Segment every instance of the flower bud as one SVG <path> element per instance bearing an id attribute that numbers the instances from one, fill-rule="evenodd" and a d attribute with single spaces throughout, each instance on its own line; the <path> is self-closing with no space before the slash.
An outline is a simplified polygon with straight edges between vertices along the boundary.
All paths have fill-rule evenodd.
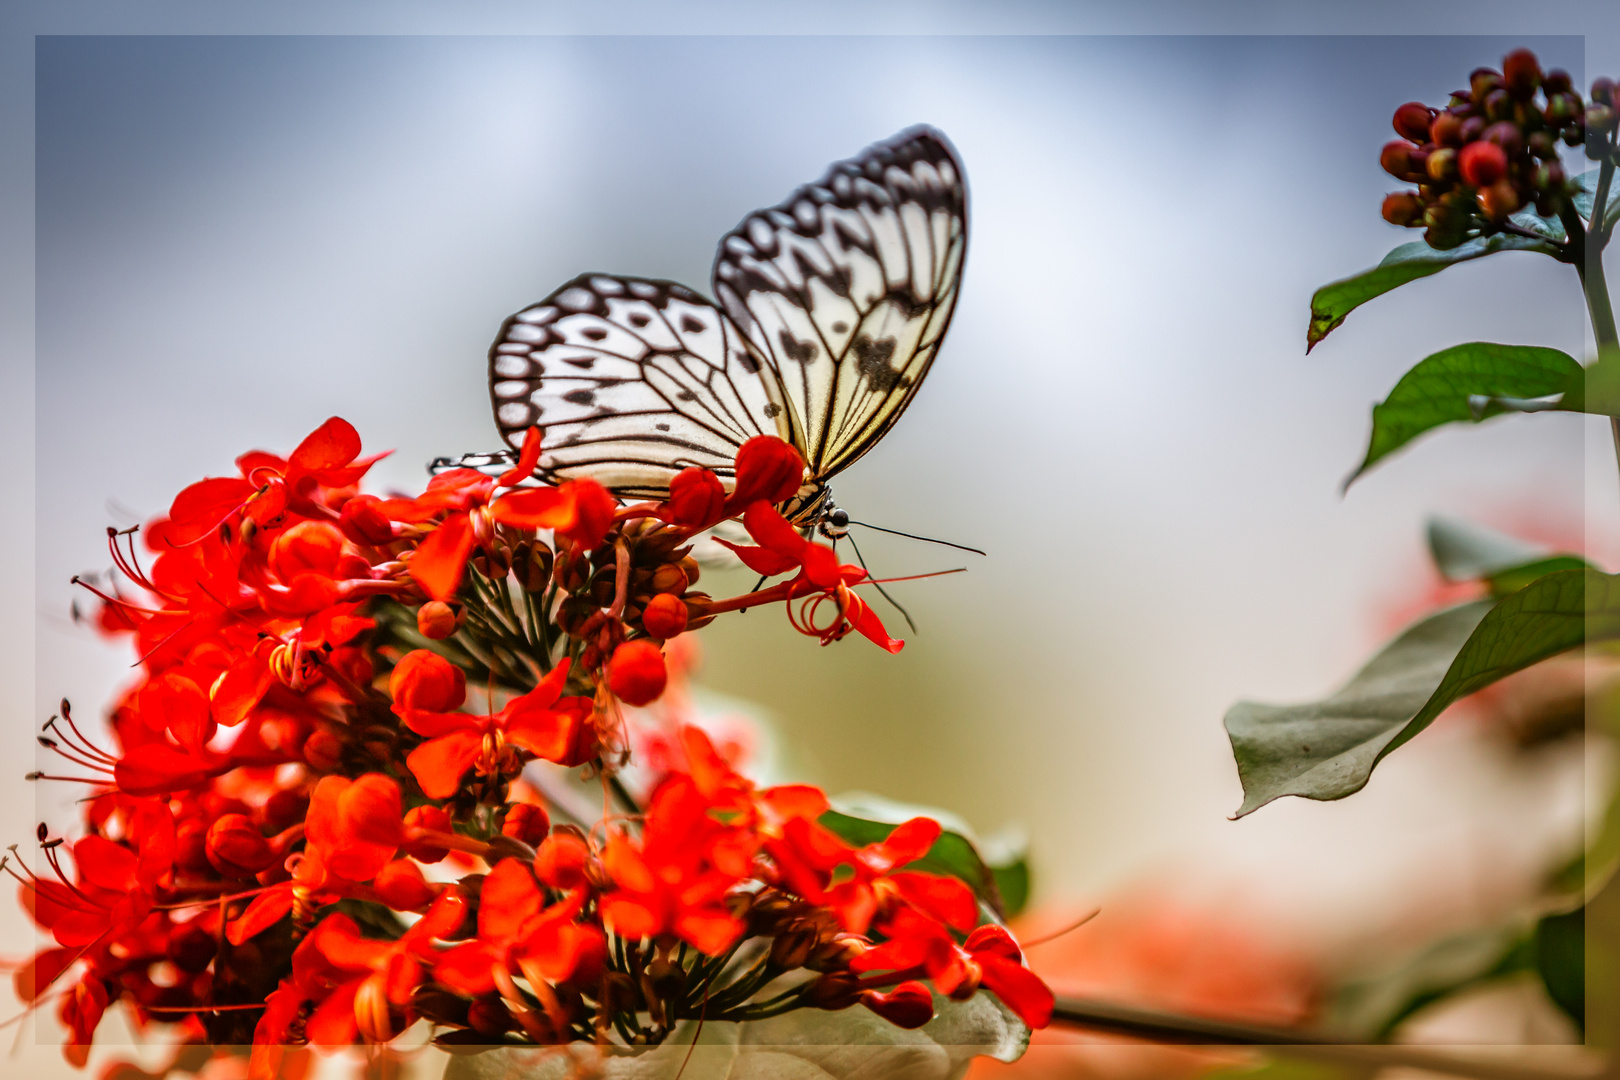
<path id="1" fill-rule="evenodd" d="M 1533 178 L 1534 187 L 1541 192 L 1550 193 L 1562 193 L 1566 180 L 1565 173 L 1560 163 L 1556 161 L 1550 161 L 1538 166 Z"/>
<path id="2" fill-rule="evenodd" d="M 306 764 L 317 772 L 332 772 L 343 762 L 343 740 L 322 727 L 318 727 L 305 741 L 303 748 L 303 756 Z"/>
<path id="3" fill-rule="evenodd" d="M 372 884 L 380 900 L 395 911 L 414 912 L 423 910 L 437 897 L 437 890 L 427 882 L 418 866 L 410 859 L 396 859 L 384 865 Z"/>
<path id="4" fill-rule="evenodd" d="M 215 820 L 207 832 L 206 855 L 210 864 L 223 875 L 229 877 L 250 877 L 267 868 L 275 861 L 275 855 L 257 826 L 245 814 L 224 814 Z"/>
<path id="5" fill-rule="evenodd" d="M 1543 81 L 1543 90 L 1547 95 L 1560 94 L 1570 91 L 1573 85 L 1572 79 L 1568 72 L 1562 69 L 1554 68 L 1546 72 Z"/>
<path id="6" fill-rule="evenodd" d="M 633 706 L 645 706 L 656 700 L 663 692 L 667 682 L 667 669 L 660 647 L 647 639 L 625 642 L 614 651 L 609 667 L 608 684 L 610 691 L 621 700 Z"/>
<path id="7" fill-rule="evenodd" d="M 1423 214 L 1423 206 L 1419 199 L 1409 192 L 1390 193 L 1384 200 L 1382 206 L 1382 214 L 1385 220 L 1397 226 L 1407 227 L 1419 224 Z"/>
<path id="8" fill-rule="evenodd" d="M 1511 96 L 1504 88 L 1491 91 L 1482 101 L 1485 118 L 1489 121 L 1495 122 L 1504 120 L 1511 115 L 1513 102 Z"/>
<path id="9" fill-rule="evenodd" d="M 201 822 L 188 820 L 179 823 L 176 834 L 176 850 L 175 861 L 178 866 L 194 874 L 207 875 L 213 870 L 207 856 L 207 829 Z"/>
<path id="10" fill-rule="evenodd" d="M 1430 128 L 1429 139 L 1441 146 L 1459 146 L 1463 143 L 1462 130 L 1466 119 L 1453 113 L 1445 112 L 1436 116 Z"/>
<path id="11" fill-rule="evenodd" d="M 474 999 L 467 1008 L 467 1026 L 481 1035 L 492 1037 L 498 1036 L 514 1029 L 517 1025 L 510 1012 L 496 995 Z"/>
<path id="12" fill-rule="evenodd" d="M 1486 121 L 1479 115 L 1466 119 L 1463 123 L 1460 134 L 1464 144 L 1477 140 L 1481 137 L 1487 125 Z"/>
<path id="13" fill-rule="evenodd" d="M 873 990 L 864 991 L 860 997 L 860 1003 L 898 1027 L 909 1030 L 922 1027 L 934 1017 L 933 996 L 924 984 L 914 980 L 901 983 L 886 993 Z"/>
<path id="14" fill-rule="evenodd" d="M 718 521 L 723 514 L 725 491 L 720 479 L 710 470 L 692 466 L 677 474 L 669 483 L 671 513 L 675 524 L 690 528 L 706 527 Z"/>
<path id="15" fill-rule="evenodd" d="M 1553 135 L 1546 131 L 1538 131 L 1530 135 L 1527 141 L 1527 148 L 1534 157 L 1543 160 L 1553 159 L 1557 153 L 1556 141 Z"/>
<path id="16" fill-rule="evenodd" d="M 510 805 L 500 827 L 502 833 L 532 847 L 537 847 L 546 839 L 550 829 L 549 816 L 543 807 L 527 803 L 518 803 Z"/>
<path id="17" fill-rule="evenodd" d="M 436 600 L 430 600 L 419 609 L 417 615 L 417 629 L 428 640 L 442 640 L 449 637 L 457 631 L 461 620 L 458 613 L 450 604 Z"/>
<path id="18" fill-rule="evenodd" d="M 309 573 L 330 576 L 343 553 L 344 537 L 341 531 L 329 522 L 308 520 L 301 521 L 282 532 L 272 543 L 268 558 L 271 566 L 283 582 L 291 582 L 298 574 Z"/>
<path id="19" fill-rule="evenodd" d="M 1399 140 L 1386 143 L 1379 157 L 1380 166 L 1392 176 L 1398 179 L 1405 180 L 1412 171 L 1410 159 L 1413 149 L 1409 143 Z"/>
<path id="20" fill-rule="evenodd" d="M 305 819 L 309 803 L 308 795 L 298 791 L 283 789 L 275 792 L 268 798 L 263 809 L 263 825 L 272 832 L 278 833 Z"/>
<path id="21" fill-rule="evenodd" d="M 1493 69 L 1483 67 L 1474 70 L 1470 76 L 1470 93 L 1473 101 L 1480 102 L 1490 93 L 1502 87 L 1502 76 Z"/>
<path id="22" fill-rule="evenodd" d="M 180 970 L 189 974 L 194 974 L 204 971 L 215 958 L 218 951 L 218 942 L 214 934 L 208 933 L 195 920 L 173 927 L 168 938 L 166 955 Z"/>
<path id="23" fill-rule="evenodd" d="M 1430 154 L 1426 163 L 1426 171 L 1430 179 L 1436 182 L 1450 181 L 1456 178 L 1458 169 L 1458 153 L 1454 148 L 1444 147 Z"/>
<path id="24" fill-rule="evenodd" d="M 377 507 L 380 500 L 376 496 L 358 495 L 345 502 L 340 512 L 338 527 L 348 539 L 359 545 L 380 546 L 390 543 L 394 538 L 394 525 Z"/>
<path id="25" fill-rule="evenodd" d="M 1578 100 L 1572 94 L 1561 93 L 1550 96 L 1544 115 L 1549 125 L 1559 129 L 1580 115 L 1582 111 Z"/>
<path id="26" fill-rule="evenodd" d="M 661 594 L 654 597 L 648 604 L 642 616 L 643 625 L 649 634 L 661 640 L 667 640 L 677 636 L 685 630 L 689 616 L 685 602 L 676 596 L 668 594 Z"/>
<path id="27" fill-rule="evenodd" d="M 560 830 L 545 838 L 539 845 L 534 862 L 534 872 L 539 879 L 555 889 L 564 890 L 572 889 L 586 882 L 590 859 L 589 850 L 584 840 L 574 833 Z"/>
<path id="28" fill-rule="evenodd" d="M 1464 180 L 1475 187 L 1483 188 L 1493 183 L 1505 174 L 1507 163 L 1507 156 L 1501 146 L 1493 142 L 1479 141 L 1464 146 L 1458 157 L 1459 169 Z"/>
<path id="29" fill-rule="evenodd" d="M 395 667 L 390 676 L 389 690 L 396 706 L 434 712 L 449 712 L 459 708 L 465 702 L 466 684 L 464 672 L 444 658 L 428 650 L 418 649 L 406 654 Z"/>
<path id="30" fill-rule="evenodd" d="M 773 938 L 770 951 L 770 963 L 784 970 L 794 970 L 804 966 L 817 946 L 819 938 L 814 927 L 798 924 L 780 932 Z"/>
<path id="31" fill-rule="evenodd" d="M 1482 137 L 1486 141 L 1498 145 L 1508 157 L 1515 157 L 1524 149 L 1523 131 L 1516 125 L 1510 122 L 1502 121 L 1493 124 L 1485 130 Z"/>
<path id="32" fill-rule="evenodd" d="M 406 841 L 402 849 L 403 853 L 420 862 L 430 864 L 437 863 L 446 857 L 447 849 L 435 846 L 417 837 L 422 831 L 449 832 L 453 829 L 450 813 L 443 808 L 431 805 L 422 805 L 407 811 L 402 819 Z"/>
<path id="33" fill-rule="evenodd" d="M 1503 220 L 1519 209 L 1521 202 L 1517 191 L 1511 180 L 1504 176 L 1489 186 L 1482 189 L 1479 194 L 1479 203 L 1482 210 L 1486 215 L 1494 220 Z"/>
<path id="34" fill-rule="evenodd" d="M 650 587 L 653 592 L 678 596 L 685 591 L 689 583 L 686 575 L 678 563 L 666 563 L 657 567 L 650 578 Z"/>
<path id="35" fill-rule="evenodd" d="M 832 972 L 822 975 L 812 982 L 803 993 L 803 999 L 807 1005 L 831 1011 L 843 1010 L 859 1001 L 863 992 L 856 977 L 846 972 Z"/>
<path id="36" fill-rule="evenodd" d="M 1427 106 L 1418 102 L 1409 102 L 1396 109 L 1393 118 L 1393 128 L 1398 134 L 1414 143 L 1422 143 L 1427 139 L 1434 112 Z"/>
<path id="37" fill-rule="evenodd" d="M 1613 79 L 1606 77 L 1599 77 L 1591 83 L 1590 97 L 1593 102 L 1611 106 L 1615 104 L 1615 92 L 1616 84 Z"/>
<path id="38" fill-rule="evenodd" d="M 1503 80 L 1506 87 L 1513 96 L 1523 99 L 1530 98 L 1541 85 L 1543 77 L 1536 55 L 1528 48 L 1520 48 L 1508 54 L 1504 59 Z"/>
<path id="39" fill-rule="evenodd" d="M 696 559 L 689 554 L 682 557 L 678 564 L 683 573 L 689 588 L 699 580 L 701 572 L 701 568 Z"/>
<path id="40" fill-rule="evenodd" d="M 1604 104 L 1593 104 L 1588 106 L 1585 113 L 1585 125 L 1588 131 L 1594 133 L 1603 133 L 1613 126 L 1617 115 L 1614 107 Z"/>

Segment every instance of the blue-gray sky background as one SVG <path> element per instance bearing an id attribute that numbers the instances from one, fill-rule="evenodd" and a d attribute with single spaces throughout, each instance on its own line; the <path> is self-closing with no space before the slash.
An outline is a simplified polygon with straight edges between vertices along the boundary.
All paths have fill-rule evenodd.
<path id="1" fill-rule="evenodd" d="M 765 609 L 706 629 L 707 684 L 768 708 L 807 779 L 950 808 L 984 831 L 1019 822 L 1029 831 L 1045 896 L 1100 889 L 1223 830 L 1280 827 L 1224 821 L 1240 796 L 1219 718 L 1235 698 L 1301 699 L 1341 681 L 1426 577 L 1421 524 L 1434 511 L 1594 540 L 1600 559 L 1616 564 L 1614 470 L 1600 425 L 1565 415 L 1506 420 L 1424 439 L 1340 496 L 1339 485 L 1364 450 L 1370 408 L 1418 358 L 1464 339 L 1545 344 L 1584 357 L 1588 338 L 1572 272 L 1536 256 L 1504 256 L 1451 271 L 1370 304 L 1306 358 L 1303 328 L 1313 287 L 1370 265 L 1411 234 L 1382 223 L 1377 204 L 1395 186 L 1376 164 L 1396 104 L 1442 100 L 1472 69 L 1525 42 L 1585 85 L 1589 61 L 1616 69 L 1614 41 L 1512 37 L 40 37 L 35 51 L 33 585 L 15 590 L 33 617 L 32 700 L 7 688 L 6 743 L 26 769 L 26 731 L 66 693 L 88 715 L 128 676 L 128 658 L 68 621 L 71 574 L 105 567 L 104 527 L 146 520 L 192 479 L 221 474 L 249 447 L 283 451 L 332 413 L 353 421 L 370 449 L 396 449 L 371 475 L 384 487 L 420 487 L 429 457 L 493 446 L 483 356 L 502 318 L 585 269 L 674 278 L 706 291 L 715 240 L 744 215 L 911 122 L 934 123 L 956 142 L 971 181 L 972 237 L 955 324 L 927 384 L 895 431 L 836 483 L 840 502 L 865 521 L 987 548 L 966 574 L 898 587 L 922 629 L 895 658 L 854 639 L 824 651 Z M 963 565 L 943 548 L 862 536 L 863 551 L 884 575 Z M 7 838 L 26 840 L 37 812 L 66 827 L 72 807 L 47 792 L 8 800 Z M 1308 829 L 1355 809 L 1294 801 L 1263 813 Z"/>

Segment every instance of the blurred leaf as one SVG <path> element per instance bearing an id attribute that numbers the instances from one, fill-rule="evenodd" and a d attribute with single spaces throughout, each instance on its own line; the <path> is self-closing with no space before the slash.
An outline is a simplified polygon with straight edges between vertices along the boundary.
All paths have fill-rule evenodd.
<path id="1" fill-rule="evenodd" d="M 1291 706 L 1272 706 L 1242 701 L 1228 710 L 1225 721 L 1245 796 L 1236 818 L 1286 794 L 1321 800 L 1340 799 L 1363 788 L 1379 760 L 1422 730 L 1451 703 L 1533 663 L 1590 641 L 1620 636 L 1620 578 L 1589 569 L 1555 571 L 1492 605 L 1488 600 L 1466 604 L 1431 615 L 1405 630 L 1338 691 L 1321 701 Z"/>
<path id="2" fill-rule="evenodd" d="M 1620 348 L 1609 345 L 1600 347 L 1597 360 L 1572 377 L 1559 406 L 1562 411 L 1581 412 L 1597 415 L 1620 416 Z"/>
<path id="3" fill-rule="evenodd" d="M 1534 934 L 1536 966 L 1551 999 L 1583 1030 L 1585 1025 L 1585 907 L 1570 912 L 1550 915 L 1540 920 Z"/>
<path id="4" fill-rule="evenodd" d="M 1346 487 L 1379 460 L 1434 427 L 1453 422 L 1476 422 L 1507 411 L 1534 411 L 1532 399 L 1562 394 L 1583 370 L 1575 359 L 1556 349 L 1474 342 L 1451 347 L 1426 357 L 1403 375 L 1384 402 L 1374 406 L 1372 432 L 1364 460 L 1346 482 Z"/>
<path id="5" fill-rule="evenodd" d="M 1557 249 L 1549 242 L 1502 234 L 1486 238 L 1475 238 L 1452 250 L 1438 251 L 1419 241 L 1401 245 L 1389 252 L 1377 267 L 1317 289 L 1311 301 L 1311 318 L 1307 339 L 1307 352 L 1343 322 L 1349 313 L 1365 302 L 1414 280 L 1431 275 L 1456 264 L 1503 251 L 1533 251 L 1556 255 Z"/>
<path id="6" fill-rule="evenodd" d="M 990 867 L 996 886 L 1001 898 L 1005 915 L 1009 918 L 1015 917 L 1026 909 L 1031 892 L 1031 875 L 1027 858 L 1019 858 L 1014 862 Z"/>
<path id="7" fill-rule="evenodd" d="M 1562 222 L 1556 217 L 1542 217 L 1531 207 L 1514 214 L 1509 219 L 1513 224 L 1537 233 L 1556 243 L 1563 243 L 1567 234 Z"/>
<path id="8" fill-rule="evenodd" d="M 1578 214 L 1584 219 L 1590 220 L 1597 186 L 1601 170 L 1600 168 L 1592 168 L 1575 178 L 1580 190 L 1572 197 L 1572 203 Z"/>
<path id="9" fill-rule="evenodd" d="M 982 857 L 973 841 L 962 831 L 944 829 L 927 854 L 906 868 L 955 877 L 969 885 L 986 905 L 1000 918 L 1004 919 L 1014 913 L 1000 891 L 997 873 Z M 875 811 L 896 820 L 880 820 L 872 816 L 860 816 L 837 809 L 830 810 L 819 819 L 821 824 L 851 844 L 861 846 L 884 841 L 898 824 L 915 816 L 938 818 L 952 816 L 931 808 L 886 802 L 874 806 L 868 797 L 859 803 L 869 815 Z M 1025 895 L 1020 901 L 1027 900 L 1028 868 L 1023 866 Z"/>
<path id="10" fill-rule="evenodd" d="M 1426 532 L 1431 556 L 1439 572 L 1448 580 L 1456 582 L 1477 580 L 1542 559 L 1551 554 L 1547 548 L 1466 520 L 1435 515 L 1428 520 Z"/>

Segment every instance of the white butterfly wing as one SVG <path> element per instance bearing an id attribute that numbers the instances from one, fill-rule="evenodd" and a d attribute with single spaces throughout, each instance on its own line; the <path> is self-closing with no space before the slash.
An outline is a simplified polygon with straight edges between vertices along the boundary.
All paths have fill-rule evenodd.
<path id="1" fill-rule="evenodd" d="M 717 300 L 758 349 L 772 359 L 787 398 L 803 427 L 802 446 L 813 476 L 823 480 L 858 459 L 887 432 L 912 399 L 933 361 L 954 310 L 967 241 L 966 184 L 962 165 L 942 133 L 918 126 L 830 168 L 820 181 L 803 187 L 778 206 L 753 213 L 721 241 L 712 275 Z"/>
<path id="2" fill-rule="evenodd" d="M 730 479 L 736 450 L 751 436 L 770 433 L 796 443 L 801 440 L 775 373 L 732 322 L 709 301 L 676 283 L 587 273 L 506 320 L 490 352 L 490 387 L 497 425 L 507 444 L 517 448 L 529 426 L 539 425 L 545 432 L 538 474 L 552 484 L 587 475 L 624 497 L 662 498 L 672 477 L 687 466 L 702 466 Z"/>

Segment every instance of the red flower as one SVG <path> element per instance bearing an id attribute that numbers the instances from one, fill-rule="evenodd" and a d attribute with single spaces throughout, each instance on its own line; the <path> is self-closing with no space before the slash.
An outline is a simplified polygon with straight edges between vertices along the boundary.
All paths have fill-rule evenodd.
<path id="1" fill-rule="evenodd" d="M 925 973 L 941 993 L 963 1001 L 981 986 L 993 992 L 1032 1029 L 1046 1027 L 1055 1001 L 1051 990 L 1023 964 L 1021 951 L 1004 928 L 992 924 L 976 929 L 960 947 L 941 923 L 902 906 L 882 927 L 889 939 L 851 960 L 850 969 L 856 973 L 893 972 L 902 977 Z"/>
<path id="2" fill-rule="evenodd" d="M 396 682 L 394 710 L 410 728 L 429 740 L 409 753 L 405 762 L 426 795 L 437 800 L 454 796 L 466 772 L 476 766 L 482 776 L 515 773 L 521 765 L 512 746 L 544 759 L 571 766 L 590 760 L 598 751 L 589 721 L 593 706 L 589 698 L 560 696 L 570 667 L 566 658 L 529 693 L 510 700 L 504 708 L 490 716 L 447 711 L 460 704 L 460 694 L 446 690 L 446 683 L 455 683 L 448 662 L 421 649 L 406 658 L 419 657 Z M 435 694 L 440 708 L 419 708 L 400 703 Z"/>
<path id="3" fill-rule="evenodd" d="M 501 860 L 481 884 L 477 938 L 454 947 L 439 956 L 434 971 L 437 981 L 468 996 L 490 992 L 516 968 L 534 985 L 537 981 L 560 982 L 578 976 L 589 983 L 605 959 L 606 940 L 598 927 L 577 921 L 584 909 L 585 891 L 579 888 L 550 907 L 528 863 L 510 858 Z"/>
<path id="4" fill-rule="evenodd" d="M 918 816 L 898 826 L 883 841 L 856 848 L 816 822 L 803 818 L 787 822 L 781 838 L 770 843 L 768 849 L 788 882 L 800 895 L 833 909 L 848 932 L 864 934 L 881 911 L 904 903 L 923 912 L 930 918 L 967 932 L 977 922 L 977 902 L 969 886 L 954 878 L 899 869 L 925 856 L 939 835 L 941 827 L 934 820 Z"/>

